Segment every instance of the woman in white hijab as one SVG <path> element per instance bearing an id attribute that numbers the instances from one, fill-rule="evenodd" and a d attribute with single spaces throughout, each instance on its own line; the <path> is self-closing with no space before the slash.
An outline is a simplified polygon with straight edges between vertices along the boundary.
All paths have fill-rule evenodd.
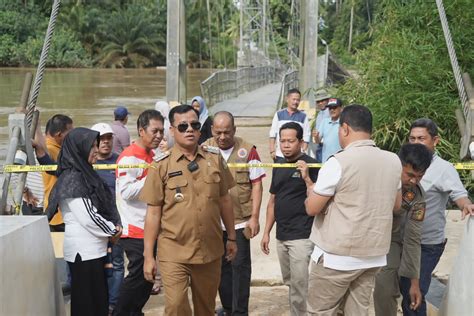
<path id="1" fill-rule="evenodd" d="M 164 152 L 170 148 L 174 145 L 174 140 L 170 134 L 170 123 L 169 118 L 170 106 L 167 102 L 163 101 L 157 101 L 155 105 L 155 109 L 161 113 L 163 115 L 164 119 L 164 136 L 158 148 L 160 152 Z"/>
<path id="2" fill-rule="evenodd" d="M 212 123 L 212 117 L 209 116 L 209 113 L 205 102 L 203 98 L 199 96 L 195 96 L 192 100 L 191 105 L 195 110 L 199 111 L 199 120 L 201 124 L 201 135 L 198 141 L 198 144 L 200 144 L 207 140 L 208 138 L 212 137 L 212 129 L 211 131 Z"/>

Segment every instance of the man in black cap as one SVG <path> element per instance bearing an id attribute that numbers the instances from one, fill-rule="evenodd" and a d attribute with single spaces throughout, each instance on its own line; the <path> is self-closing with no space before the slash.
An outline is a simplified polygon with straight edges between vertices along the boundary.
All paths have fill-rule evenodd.
<path id="1" fill-rule="evenodd" d="M 130 145 L 130 135 L 126 125 L 128 121 L 128 117 L 130 113 L 126 107 L 122 105 L 118 105 L 114 112 L 114 122 L 110 125 L 114 133 L 113 144 L 112 151 L 118 154 L 120 154 L 124 149 Z"/>

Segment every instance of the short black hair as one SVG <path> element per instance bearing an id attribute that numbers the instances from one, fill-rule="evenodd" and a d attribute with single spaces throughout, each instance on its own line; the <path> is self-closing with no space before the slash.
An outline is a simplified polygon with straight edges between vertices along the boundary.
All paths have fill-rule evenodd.
<path id="1" fill-rule="evenodd" d="M 279 131 L 279 135 L 281 138 L 281 131 L 285 129 L 292 129 L 296 130 L 297 133 L 296 136 L 298 140 L 302 140 L 303 136 L 303 129 L 300 124 L 299 124 L 295 122 L 289 122 L 282 125 Z"/>
<path id="2" fill-rule="evenodd" d="M 414 128 L 426 128 L 431 137 L 439 136 L 438 135 L 438 128 L 436 124 L 431 119 L 427 118 L 421 118 L 416 120 L 412 123 L 410 127 L 410 131 Z"/>
<path id="3" fill-rule="evenodd" d="M 354 130 L 354 131 L 359 132 L 365 132 L 371 134 L 372 132 L 372 114 L 370 110 L 365 106 L 357 104 L 351 104 L 343 109 L 339 121 L 341 126 L 344 122 Z"/>
<path id="4" fill-rule="evenodd" d="M 191 105 L 183 104 L 181 105 L 179 105 L 172 108 L 169 113 L 169 120 L 171 125 L 173 125 L 174 121 L 174 114 L 182 114 L 186 113 L 190 111 L 194 111 L 199 119 L 199 111 L 196 111 Z"/>
<path id="5" fill-rule="evenodd" d="M 431 163 L 433 155 L 430 151 L 425 145 L 421 144 L 417 144 L 405 143 L 401 148 L 398 155 L 401 161 L 403 166 L 411 165 L 414 170 L 420 172 L 424 172 L 427 170 Z"/>
<path id="6" fill-rule="evenodd" d="M 301 97 L 301 92 L 298 90 L 300 89 L 294 88 L 290 89 L 289 89 L 287 93 L 287 97 L 288 96 L 291 94 L 296 93 L 300 95 Z"/>
<path id="7" fill-rule="evenodd" d="M 150 124 L 150 120 L 158 120 L 162 122 L 164 125 L 164 118 L 160 112 L 156 110 L 152 109 L 150 109 L 142 112 L 139 116 L 137 120 L 137 130 L 139 131 L 141 127 L 145 130 L 149 125 Z"/>
<path id="8" fill-rule="evenodd" d="M 45 128 L 46 133 L 52 136 L 60 132 L 64 132 L 68 129 L 68 125 L 72 125 L 73 124 L 73 120 L 68 116 L 60 114 L 56 114 L 49 119 L 46 124 L 46 130 Z"/>
<path id="9" fill-rule="evenodd" d="M 223 115 L 228 117 L 230 119 L 232 126 L 235 126 L 234 117 L 230 112 L 226 111 L 219 111 L 215 113 L 213 117 L 215 121 L 215 119 L 220 115 Z"/>

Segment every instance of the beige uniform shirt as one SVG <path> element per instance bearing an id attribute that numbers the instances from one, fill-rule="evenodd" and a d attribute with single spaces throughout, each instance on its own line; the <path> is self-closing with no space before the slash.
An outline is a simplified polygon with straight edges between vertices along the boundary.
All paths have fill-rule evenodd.
<path id="1" fill-rule="evenodd" d="M 222 241 L 222 231 L 220 223 L 220 198 L 228 193 L 235 183 L 227 166 L 220 155 L 208 152 L 199 147 L 193 165 L 196 170 L 190 172 L 190 162 L 179 149 L 173 146 L 169 156 L 153 164 L 149 171 L 143 188 L 140 195 L 140 199 L 148 204 L 162 207 L 161 228 L 158 239 L 158 252 L 159 260 L 173 262 L 193 264 L 201 264 L 210 262 L 222 256 L 224 252 Z M 182 193 L 182 201 L 177 197 Z"/>

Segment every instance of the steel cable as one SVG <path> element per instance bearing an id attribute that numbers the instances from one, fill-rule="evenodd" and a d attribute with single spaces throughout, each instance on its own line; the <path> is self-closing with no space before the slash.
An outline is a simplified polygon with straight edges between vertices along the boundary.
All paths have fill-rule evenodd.
<path id="1" fill-rule="evenodd" d="M 450 31 L 448 22 L 446 16 L 446 14 L 442 0 L 436 0 L 437 5 L 442 27 L 450 59 L 454 75 L 458 89 L 459 96 L 462 104 L 465 119 L 467 119 L 469 114 L 468 99 L 467 95 L 462 78 L 461 72 L 453 43 L 452 38 Z"/>
<path id="2" fill-rule="evenodd" d="M 40 58 L 36 74 L 32 92 L 29 97 L 27 108 L 27 115 L 26 115 L 28 127 L 31 127 L 33 116 L 39 94 L 48 56 L 49 51 L 56 22 L 59 11 L 60 4 L 60 0 L 55 0 L 53 4 L 50 18 Z"/>

